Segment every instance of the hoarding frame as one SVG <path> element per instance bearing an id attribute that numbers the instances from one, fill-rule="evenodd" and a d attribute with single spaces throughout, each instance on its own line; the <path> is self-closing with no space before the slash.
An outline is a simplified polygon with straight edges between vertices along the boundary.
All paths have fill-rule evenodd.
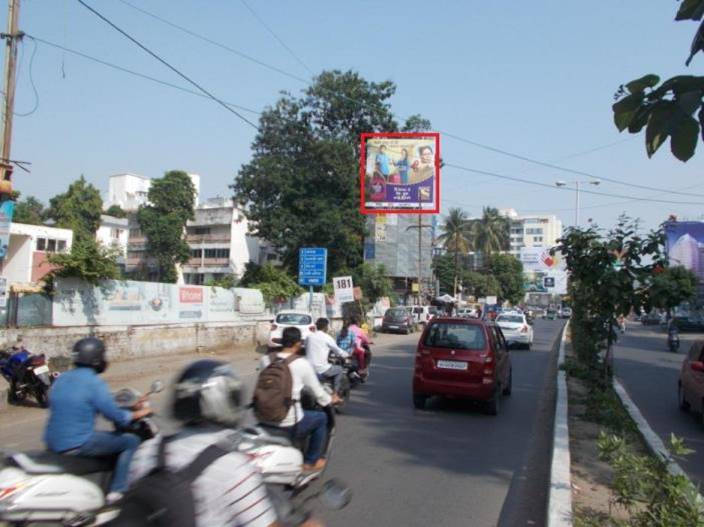
<path id="1" fill-rule="evenodd" d="M 440 211 L 440 132 L 366 132 L 360 134 L 360 170 L 359 174 L 360 184 L 360 212 L 365 215 L 380 214 L 438 214 Z M 373 138 L 406 139 L 420 138 L 433 139 L 435 143 L 434 156 L 435 154 L 435 169 L 434 182 L 435 186 L 434 209 L 422 209 L 400 208 L 383 209 L 379 208 L 367 208 L 365 197 L 366 165 L 367 161 L 366 150 L 366 144 L 367 140 Z"/>

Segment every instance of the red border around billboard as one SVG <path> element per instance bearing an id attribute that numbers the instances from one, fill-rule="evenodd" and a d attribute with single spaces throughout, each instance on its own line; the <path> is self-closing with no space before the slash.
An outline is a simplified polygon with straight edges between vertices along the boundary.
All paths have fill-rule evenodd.
<path id="1" fill-rule="evenodd" d="M 367 215 L 372 214 L 438 214 L 440 211 L 440 134 L 436 132 L 379 132 L 377 133 L 364 133 L 360 134 L 360 170 L 359 174 L 360 184 L 360 212 Z M 366 153 L 366 141 L 370 138 L 434 138 L 435 142 L 435 165 L 436 169 L 435 182 L 435 206 L 433 210 L 421 209 L 409 209 L 399 208 L 387 209 L 367 208 L 365 204 Z"/>

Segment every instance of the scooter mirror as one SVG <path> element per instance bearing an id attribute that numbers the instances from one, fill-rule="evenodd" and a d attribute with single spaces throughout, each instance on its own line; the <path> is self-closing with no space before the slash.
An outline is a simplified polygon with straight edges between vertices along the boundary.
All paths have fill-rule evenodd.
<path id="1" fill-rule="evenodd" d="M 325 507 L 332 510 L 340 510 L 347 506 L 350 502 L 352 497 L 352 492 L 350 488 L 340 481 L 335 479 L 332 479 L 325 482 L 320 496 L 320 500 Z"/>
<path id="2" fill-rule="evenodd" d="M 160 380 L 155 380 L 151 385 L 150 392 L 153 393 L 158 393 L 164 390 L 164 383 Z"/>

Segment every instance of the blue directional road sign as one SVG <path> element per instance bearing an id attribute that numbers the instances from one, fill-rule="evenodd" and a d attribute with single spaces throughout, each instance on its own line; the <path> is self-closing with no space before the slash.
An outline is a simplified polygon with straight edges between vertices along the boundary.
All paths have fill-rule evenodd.
<path id="1" fill-rule="evenodd" d="M 303 286 L 321 286 L 325 285 L 326 281 L 327 248 L 301 248 L 299 251 L 299 268 L 298 283 Z"/>

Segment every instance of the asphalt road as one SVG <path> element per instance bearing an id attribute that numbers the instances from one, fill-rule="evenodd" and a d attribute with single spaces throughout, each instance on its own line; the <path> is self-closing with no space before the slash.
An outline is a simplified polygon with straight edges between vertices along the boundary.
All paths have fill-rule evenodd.
<path id="1" fill-rule="evenodd" d="M 342 478 L 354 491 L 354 499 L 347 508 L 327 515 L 328 524 L 342 527 L 403 525 L 428 527 L 516 525 L 544 525 L 547 473 L 549 464 L 554 400 L 550 395 L 554 382 L 553 347 L 562 324 L 558 321 L 536 321 L 533 351 L 512 350 L 513 372 L 513 395 L 505 399 L 498 417 L 487 416 L 476 406 L 464 403 L 432 401 L 430 409 L 417 412 L 411 402 L 411 384 L 414 354 L 418 335 L 396 337 L 392 343 L 376 347 L 370 382 L 354 392 L 347 414 L 340 417 L 333 458 L 325 476 Z"/>
<path id="2" fill-rule="evenodd" d="M 352 503 L 345 510 L 321 513 L 329 526 L 380 526 L 395 525 L 433 527 L 469 525 L 475 527 L 496 526 L 544 525 L 554 409 L 555 347 L 562 321 L 536 321 L 535 342 L 532 351 L 512 350 L 513 372 L 513 395 L 503 399 L 500 414 L 495 417 L 485 415 L 479 406 L 462 402 L 433 400 L 426 411 L 414 410 L 411 399 L 411 380 L 415 347 L 419 335 L 379 335 L 375 340 L 371 380 L 354 391 L 344 414 L 338 417 L 338 431 L 331 460 L 324 478 L 337 477 L 350 486 L 354 494 Z M 153 379 L 160 378 L 167 382 L 185 363 L 202 356 L 188 355 L 113 364 L 106 374 L 113 388 L 129 385 L 145 391 Z M 29 407 L 0 412 L 0 448 L 24 450 L 42 448 L 41 435 L 45 418 L 45 410 Z M 258 355 L 239 352 L 218 357 L 233 362 L 248 384 L 253 384 Z M 154 408 L 161 408 L 167 400 L 167 392 L 153 397 Z M 165 432 L 170 432 L 168 423 L 162 419 Z"/>
<path id="3" fill-rule="evenodd" d="M 666 334 L 656 326 L 643 326 L 639 324 L 631 323 L 615 349 L 615 373 L 649 424 L 667 445 L 671 432 L 684 439 L 688 447 L 695 450 L 694 454 L 678 462 L 695 484 L 704 485 L 704 427 L 701 423 L 701 417 L 695 414 L 682 412 L 678 409 L 677 394 L 677 385 L 682 362 L 693 340 L 699 338 L 704 338 L 702 334 L 680 333 L 681 345 L 677 354 L 667 351 Z"/>

